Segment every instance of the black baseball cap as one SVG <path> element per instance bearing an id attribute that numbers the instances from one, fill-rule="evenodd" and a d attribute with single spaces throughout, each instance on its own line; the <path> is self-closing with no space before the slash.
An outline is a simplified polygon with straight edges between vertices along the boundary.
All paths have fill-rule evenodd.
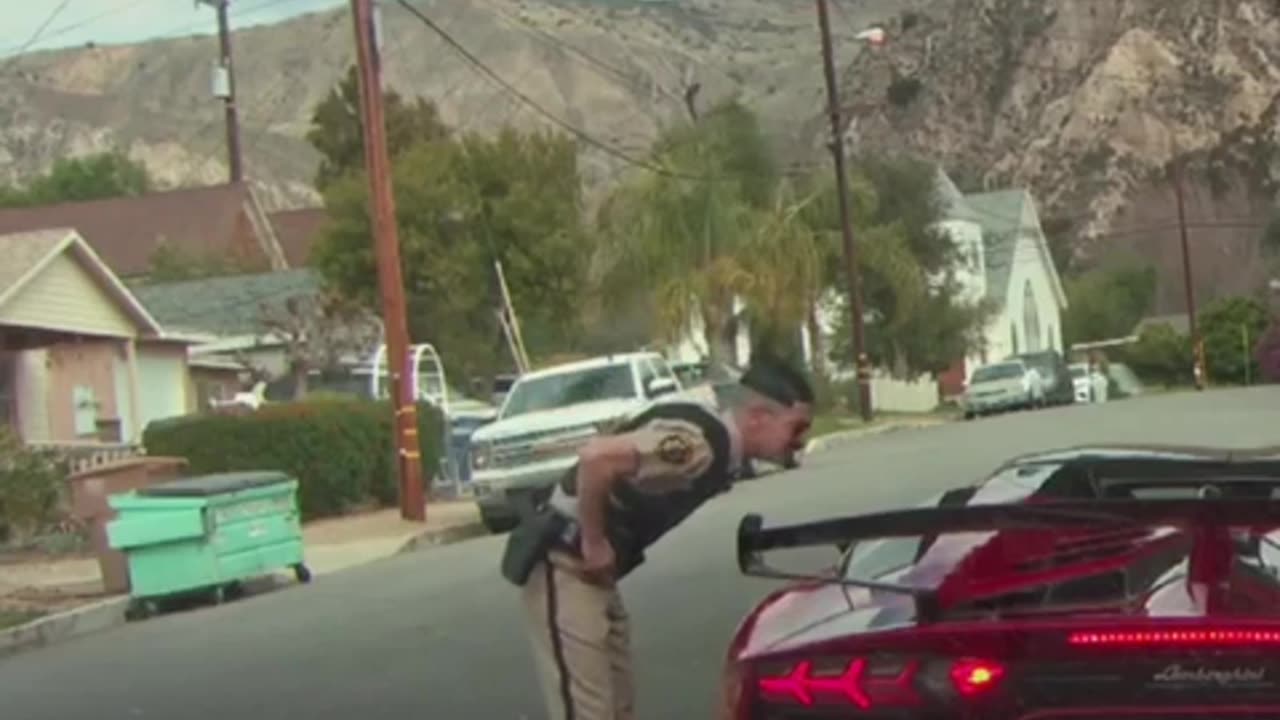
<path id="1" fill-rule="evenodd" d="M 766 356 L 753 358 L 750 366 L 740 379 L 741 385 L 752 390 L 785 406 L 790 406 L 800 403 L 813 404 L 814 398 L 812 389 L 805 376 L 788 363 L 776 358 Z"/>

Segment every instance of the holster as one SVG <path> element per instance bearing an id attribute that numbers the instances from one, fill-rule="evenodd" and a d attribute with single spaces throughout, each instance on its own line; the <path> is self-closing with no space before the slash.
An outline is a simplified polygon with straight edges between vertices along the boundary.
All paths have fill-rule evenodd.
<path id="1" fill-rule="evenodd" d="M 515 586 L 523 586 L 537 563 L 545 558 L 549 549 L 558 543 L 568 526 L 569 520 L 561 515 L 544 506 L 534 512 L 524 515 L 516 528 L 509 533 L 501 564 L 502 575 Z"/>

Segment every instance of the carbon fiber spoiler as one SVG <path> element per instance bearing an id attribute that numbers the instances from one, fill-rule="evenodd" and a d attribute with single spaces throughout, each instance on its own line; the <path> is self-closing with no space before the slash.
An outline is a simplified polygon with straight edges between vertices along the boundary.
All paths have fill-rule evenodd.
<path id="1" fill-rule="evenodd" d="M 740 521 L 737 533 L 737 560 L 740 571 L 748 576 L 830 583 L 908 595 L 916 599 L 918 616 L 926 620 L 937 612 L 937 597 L 933 588 L 900 585 L 833 576 L 792 573 L 776 569 L 765 562 L 764 553 L 775 550 L 842 545 L 886 538 L 1024 529 L 1031 530 L 1082 528 L 1112 529 L 1128 526 L 1173 526 L 1194 529 L 1242 527 L 1280 528 L 1280 502 L 1250 498 L 1207 497 L 1195 499 L 1099 500 L 1041 501 L 1027 503 L 932 507 L 877 513 L 815 522 L 765 527 L 762 515 L 749 514 Z M 1280 477 L 1250 482 L 1280 486 Z"/>

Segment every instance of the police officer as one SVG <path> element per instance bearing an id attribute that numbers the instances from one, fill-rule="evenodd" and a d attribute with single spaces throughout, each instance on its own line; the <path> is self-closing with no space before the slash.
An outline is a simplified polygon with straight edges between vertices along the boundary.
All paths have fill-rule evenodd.
<path id="1" fill-rule="evenodd" d="M 707 397 L 679 396 L 658 402 L 610 434 L 596 437 L 580 450 L 578 463 L 555 488 L 548 502 L 510 535 L 503 563 L 504 576 L 521 586 L 538 673 L 551 720 L 631 720 L 635 717 L 628 620 L 616 583 L 644 561 L 644 550 L 712 497 L 728 489 L 741 463 L 749 457 L 777 461 L 801 447 L 812 419 L 813 392 L 803 376 L 779 361 L 757 361 L 743 376 L 724 403 L 714 404 Z"/>

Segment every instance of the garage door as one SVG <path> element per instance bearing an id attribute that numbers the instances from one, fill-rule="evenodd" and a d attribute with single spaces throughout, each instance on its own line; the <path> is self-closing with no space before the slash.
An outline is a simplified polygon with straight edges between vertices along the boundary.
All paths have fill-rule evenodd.
<path id="1" fill-rule="evenodd" d="M 184 359 L 180 357 L 152 354 L 139 351 L 138 356 L 138 372 L 141 428 L 145 430 L 147 424 L 153 421 L 186 414 L 187 371 Z"/>

